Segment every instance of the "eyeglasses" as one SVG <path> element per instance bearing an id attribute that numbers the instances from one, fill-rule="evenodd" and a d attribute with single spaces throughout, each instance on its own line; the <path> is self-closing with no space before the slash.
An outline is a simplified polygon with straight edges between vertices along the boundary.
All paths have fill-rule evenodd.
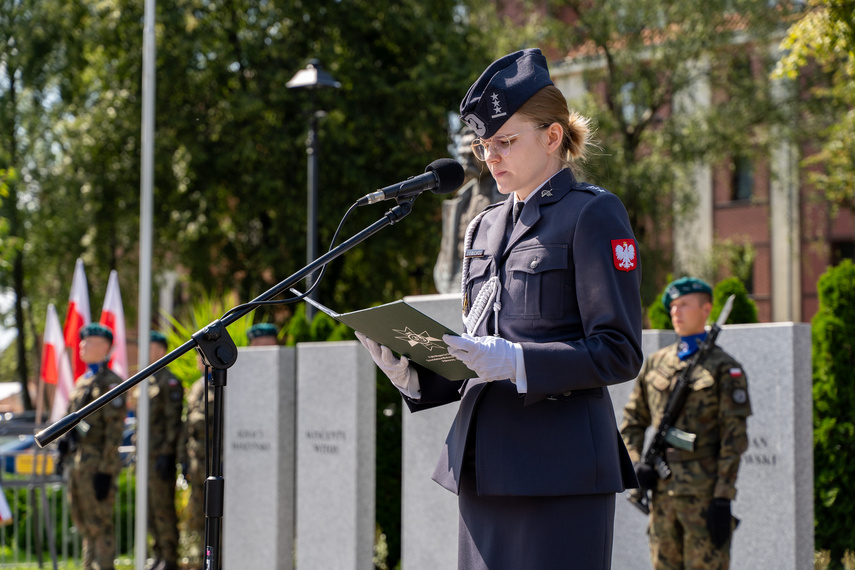
<path id="1" fill-rule="evenodd" d="M 493 137 L 488 141 L 481 139 L 476 139 L 471 143 L 471 147 L 475 156 L 478 160 L 485 161 L 489 149 L 500 156 L 505 157 L 509 155 L 512 141 L 523 134 L 549 126 L 549 123 L 544 123 L 533 128 L 516 134 L 508 135 L 498 135 Z"/>

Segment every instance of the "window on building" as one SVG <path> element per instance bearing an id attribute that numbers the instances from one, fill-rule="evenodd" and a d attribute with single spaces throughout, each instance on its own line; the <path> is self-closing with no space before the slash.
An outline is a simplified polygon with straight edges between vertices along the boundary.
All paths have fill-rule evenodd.
<path id="1" fill-rule="evenodd" d="M 849 259 L 855 262 L 855 241 L 841 241 L 831 243 L 831 262 L 833 266 L 837 266 L 845 259 Z"/>
<path id="2" fill-rule="evenodd" d="M 731 199 L 734 201 L 746 201 L 752 199 L 754 184 L 754 168 L 753 163 L 748 157 L 742 156 L 736 156 L 733 161 L 731 187 Z"/>
<path id="3" fill-rule="evenodd" d="M 752 262 L 743 281 L 747 292 L 749 295 L 753 295 L 755 293 L 754 274 L 754 263 Z"/>

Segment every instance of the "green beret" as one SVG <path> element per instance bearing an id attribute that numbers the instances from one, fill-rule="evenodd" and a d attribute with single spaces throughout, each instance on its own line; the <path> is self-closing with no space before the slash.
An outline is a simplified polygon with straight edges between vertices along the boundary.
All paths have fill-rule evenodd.
<path id="1" fill-rule="evenodd" d="M 673 300 L 687 294 L 696 293 L 705 293 L 712 296 L 712 287 L 704 281 L 693 277 L 683 277 L 672 282 L 667 286 L 662 297 L 662 302 L 666 310 L 670 310 L 670 305 Z"/>
<path id="2" fill-rule="evenodd" d="M 278 332 L 276 326 L 271 323 L 259 323 L 250 327 L 247 331 L 247 336 L 251 341 L 252 339 L 264 336 L 277 336 Z"/>
<path id="3" fill-rule="evenodd" d="M 93 322 L 83 326 L 79 331 L 79 337 L 81 340 L 91 336 L 99 336 L 108 340 L 112 345 L 113 339 L 113 334 L 111 329 L 102 324 Z"/>
<path id="4" fill-rule="evenodd" d="M 161 344 L 165 347 L 168 347 L 167 337 L 161 332 L 152 330 L 150 333 L 150 342 L 156 342 Z"/>

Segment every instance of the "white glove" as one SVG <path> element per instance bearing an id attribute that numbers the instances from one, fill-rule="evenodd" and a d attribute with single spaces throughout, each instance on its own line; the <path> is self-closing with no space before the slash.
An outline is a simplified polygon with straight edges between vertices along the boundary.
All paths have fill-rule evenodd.
<path id="1" fill-rule="evenodd" d="M 409 365 L 409 359 L 404 356 L 397 358 L 388 347 L 380 344 L 357 331 L 356 335 L 361 344 L 368 350 L 377 366 L 381 369 L 398 389 L 405 395 L 414 399 L 420 399 L 420 388 L 417 371 Z"/>
<path id="2" fill-rule="evenodd" d="M 514 381 L 516 377 L 516 355 L 515 344 L 499 337 L 492 336 L 474 337 L 465 332 L 462 336 L 444 335 L 442 339 L 449 346 L 448 353 L 459 359 L 482 379 L 488 381 L 507 379 Z"/>

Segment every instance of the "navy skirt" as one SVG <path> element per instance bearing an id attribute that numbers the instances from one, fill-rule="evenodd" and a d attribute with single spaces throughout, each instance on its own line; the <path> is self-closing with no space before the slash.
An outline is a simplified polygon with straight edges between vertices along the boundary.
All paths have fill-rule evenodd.
<path id="1" fill-rule="evenodd" d="M 464 470 L 459 497 L 458 570 L 573 570 L 609 570 L 611 563 L 615 505 L 615 493 L 548 497 L 496 496 L 478 496 L 475 483 L 474 470 Z"/>

